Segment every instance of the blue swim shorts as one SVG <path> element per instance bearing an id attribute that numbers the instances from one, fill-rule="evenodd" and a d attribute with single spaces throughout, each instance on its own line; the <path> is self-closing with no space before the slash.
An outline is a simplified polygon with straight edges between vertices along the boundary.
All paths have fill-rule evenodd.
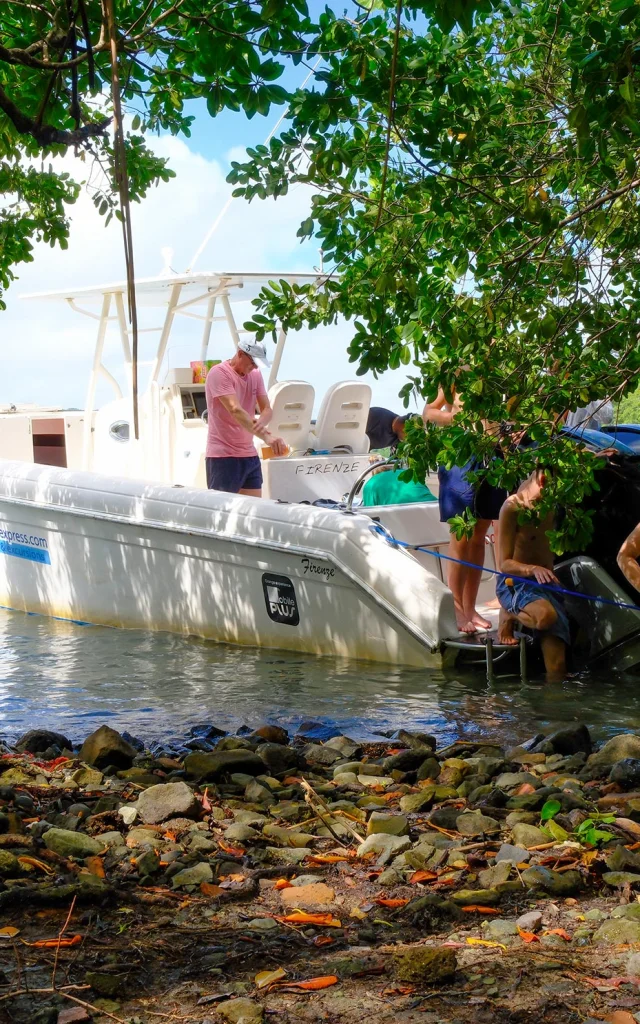
<path id="1" fill-rule="evenodd" d="M 237 493 L 241 490 L 257 490 L 262 488 L 263 479 L 259 456 L 250 457 L 206 457 L 206 466 L 207 488 L 232 493 Z"/>
<path id="2" fill-rule="evenodd" d="M 506 490 L 496 487 L 484 480 L 472 485 L 467 478 L 467 472 L 479 470 L 480 464 L 472 460 L 463 467 L 454 466 L 450 470 L 440 466 L 438 470 L 439 488 L 440 522 L 445 522 L 457 515 L 462 515 L 468 508 L 477 519 L 495 520 L 499 518 L 501 508 L 508 495 Z"/>
<path id="3" fill-rule="evenodd" d="M 535 601 L 542 599 L 547 600 L 553 607 L 557 615 L 556 623 L 547 631 L 563 640 L 565 644 L 570 645 L 570 624 L 561 598 L 535 581 L 528 581 L 514 580 L 511 586 L 507 586 L 504 577 L 499 577 L 496 587 L 496 595 L 502 608 L 512 615 L 516 615 L 528 605 Z"/>

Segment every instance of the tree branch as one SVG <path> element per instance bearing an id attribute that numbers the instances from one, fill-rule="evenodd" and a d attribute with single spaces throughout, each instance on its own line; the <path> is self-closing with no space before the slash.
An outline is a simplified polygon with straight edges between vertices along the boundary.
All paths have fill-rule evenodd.
<path id="1" fill-rule="evenodd" d="M 57 128 L 51 125 L 41 125 L 23 113 L 0 86 L 0 109 L 8 118 L 19 133 L 23 135 L 28 135 L 35 139 L 40 146 L 62 145 L 67 146 L 81 144 L 93 137 L 104 135 L 108 126 L 111 122 L 111 118 L 105 118 L 98 122 L 93 122 L 70 131 Z"/>

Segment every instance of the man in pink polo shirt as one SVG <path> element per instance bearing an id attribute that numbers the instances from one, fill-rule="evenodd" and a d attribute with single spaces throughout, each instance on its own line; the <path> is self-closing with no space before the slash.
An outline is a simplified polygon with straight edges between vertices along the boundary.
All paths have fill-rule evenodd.
<path id="1" fill-rule="evenodd" d="M 264 345 L 256 341 L 241 340 L 233 357 L 211 368 L 207 376 L 205 389 L 208 415 L 208 433 L 206 455 L 207 487 L 211 489 L 260 497 L 262 492 L 262 474 L 260 462 L 253 441 L 254 435 L 260 438 L 271 447 L 275 455 L 286 455 L 287 447 L 282 438 L 274 436 L 267 428 L 272 416 L 272 412 L 258 363 L 269 366 Z"/>

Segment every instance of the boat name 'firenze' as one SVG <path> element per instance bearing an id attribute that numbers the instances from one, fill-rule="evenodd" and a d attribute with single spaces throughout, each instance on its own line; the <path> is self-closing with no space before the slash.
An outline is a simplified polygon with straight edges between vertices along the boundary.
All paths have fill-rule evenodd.
<path id="1" fill-rule="evenodd" d="M 311 573 L 319 575 L 329 579 L 335 576 L 335 567 L 324 566 L 314 562 L 305 556 L 301 559 L 303 568 L 304 574 Z"/>
<path id="2" fill-rule="evenodd" d="M 353 462 L 344 462 L 328 463 L 308 466 L 300 465 L 296 466 L 296 475 L 305 474 L 303 475 L 330 474 L 349 474 L 357 471 L 360 465 L 359 461 Z"/>

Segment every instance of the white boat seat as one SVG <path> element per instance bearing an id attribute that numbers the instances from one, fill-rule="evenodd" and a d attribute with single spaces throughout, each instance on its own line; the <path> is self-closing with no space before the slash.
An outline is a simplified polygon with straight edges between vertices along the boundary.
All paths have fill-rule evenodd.
<path id="1" fill-rule="evenodd" d="M 272 386 L 269 390 L 268 395 L 273 414 L 269 427 L 270 431 L 276 435 L 282 437 L 292 451 L 303 451 L 307 448 L 309 434 L 311 427 L 311 419 L 315 397 L 315 389 L 311 384 L 301 381 L 283 381 Z"/>
<path id="2" fill-rule="evenodd" d="M 334 384 L 328 390 L 323 399 L 314 428 L 309 437 L 309 445 L 317 450 L 331 450 L 341 445 L 348 445 L 354 454 L 363 454 L 369 451 L 369 440 L 366 434 L 366 428 L 371 398 L 371 387 L 366 383 L 346 381 Z"/>

